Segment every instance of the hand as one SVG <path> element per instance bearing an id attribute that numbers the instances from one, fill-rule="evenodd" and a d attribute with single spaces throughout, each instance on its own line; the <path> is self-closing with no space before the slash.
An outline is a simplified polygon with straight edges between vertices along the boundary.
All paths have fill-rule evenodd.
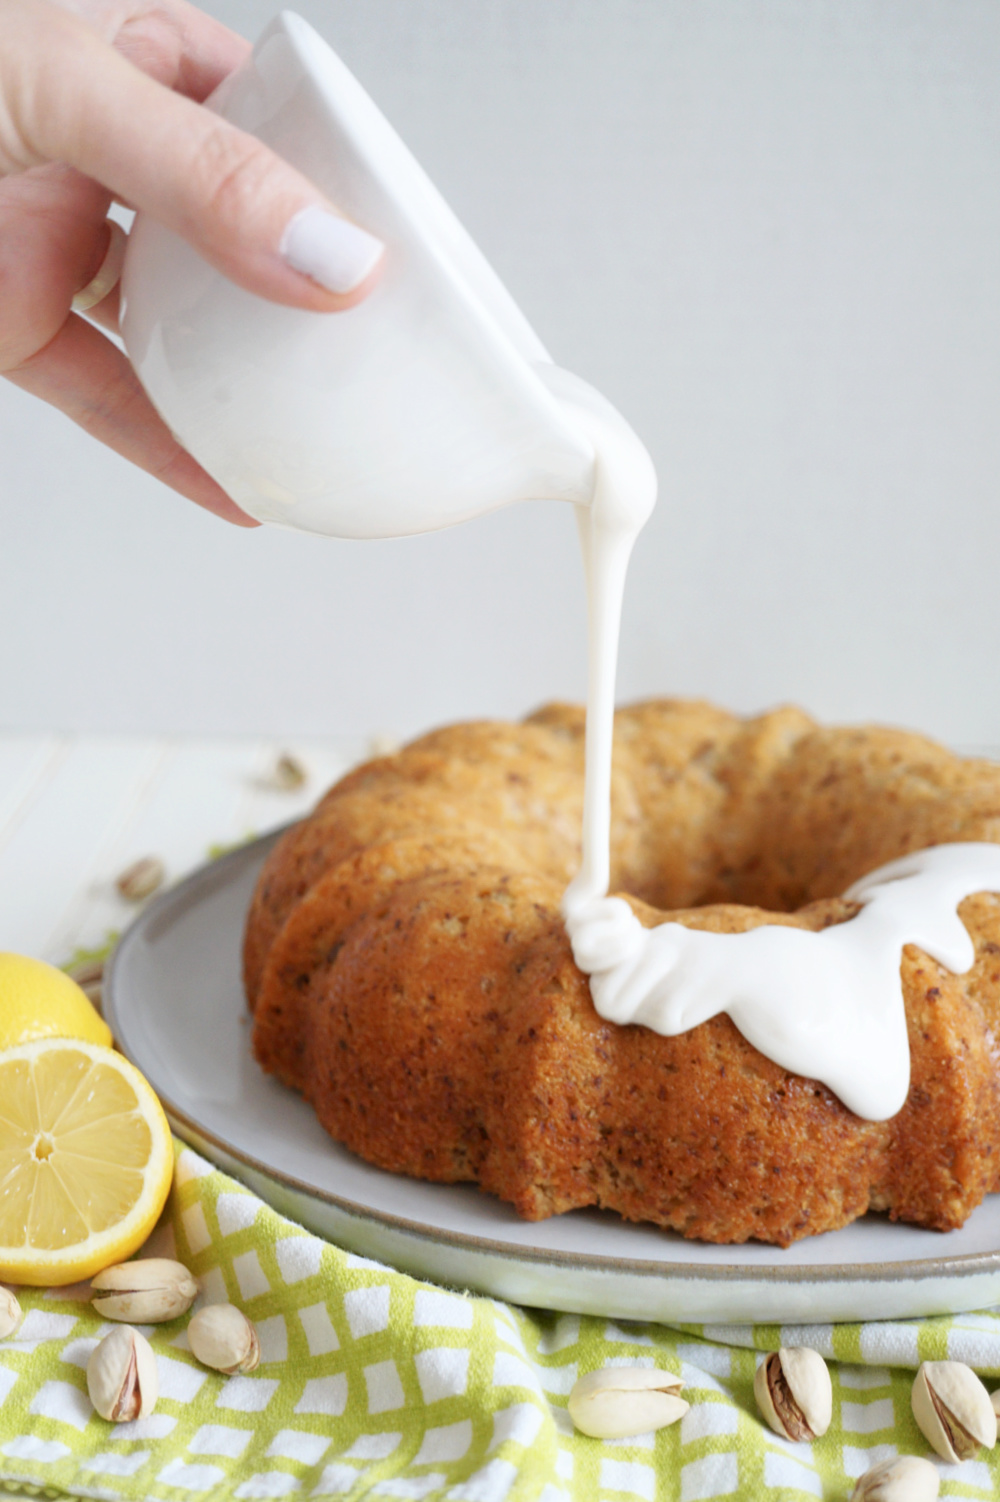
<path id="1" fill-rule="evenodd" d="M 351 307 L 368 292 L 377 275 L 382 243 L 338 216 L 308 181 L 257 141 L 202 107 L 202 101 L 249 53 L 249 44 L 183 0 L 0 0 L 0 373 L 61 409 L 94 436 L 194 501 L 233 523 L 255 525 L 174 439 L 144 393 L 124 353 L 94 325 L 118 331 L 118 284 L 84 318 L 72 311 L 73 296 L 93 282 L 109 249 L 108 209 L 113 199 L 149 213 L 183 237 L 238 285 L 277 302 L 325 313 Z M 290 225 L 309 209 L 308 254 Z"/>

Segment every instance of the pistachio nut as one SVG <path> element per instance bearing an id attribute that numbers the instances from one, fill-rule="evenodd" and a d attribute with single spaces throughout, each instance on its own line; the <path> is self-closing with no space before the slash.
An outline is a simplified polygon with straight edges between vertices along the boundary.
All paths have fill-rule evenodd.
<path id="1" fill-rule="evenodd" d="M 103 960 L 85 960 L 68 968 L 67 975 L 79 985 L 99 1013 L 102 1009 L 104 964 Z"/>
<path id="2" fill-rule="evenodd" d="M 368 744 L 368 755 L 372 758 L 377 758 L 393 756 L 399 752 L 402 744 L 398 736 L 390 732 L 383 731 L 374 733 L 370 738 Z"/>
<path id="3" fill-rule="evenodd" d="M 117 889 L 125 900 L 134 903 L 141 903 L 160 887 L 166 877 L 164 862 L 155 856 L 147 856 L 139 859 L 119 874 L 115 883 Z"/>
<path id="4" fill-rule="evenodd" d="M 308 774 L 304 766 L 295 756 L 287 752 L 280 754 L 276 761 L 273 772 L 273 784 L 282 791 L 295 791 L 303 787 L 308 779 Z"/>
<path id="5" fill-rule="evenodd" d="M 108 1319 L 140 1323 L 159 1323 L 174 1319 L 186 1313 L 198 1295 L 198 1284 L 184 1265 L 169 1258 L 147 1258 L 111 1266 L 98 1273 L 90 1282 L 95 1294 L 91 1301 L 97 1312 Z"/>
<path id="6" fill-rule="evenodd" d="M 1000 1389 L 990 1395 L 993 1408 L 998 1417 L 998 1427 L 1000 1427 Z"/>
<path id="7" fill-rule="evenodd" d="M 688 1411 L 689 1404 L 679 1396 L 683 1383 L 671 1373 L 647 1368 L 609 1367 L 588 1373 L 575 1383 L 568 1400 L 568 1410 L 575 1427 L 584 1434 L 597 1438 L 617 1438 L 649 1432 L 674 1423 Z"/>
<path id="8" fill-rule="evenodd" d="M 781 1348 L 778 1352 L 770 1353 L 757 1369 L 754 1382 L 754 1393 L 762 1415 L 775 1433 L 794 1441 L 811 1440 L 826 1433 L 832 1418 L 832 1384 L 826 1364 L 818 1352 L 810 1348 Z"/>
<path id="9" fill-rule="evenodd" d="M 14 1334 L 21 1322 L 23 1316 L 20 1304 L 12 1291 L 0 1284 L 0 1339 L 6 1338 Z"/>
<path id="10" fill-rule="evenodd" d="M 936 1467 L 924 1458 L 906 1455 L 890 1458 L 876 1465 L 862 1475 L 851 1495 L 851 1502 L 933 1502 L 938 1497 L 940 1480 Z"/>
<path id="11" fill-rule="evenodd" d="M 187 1332 L 189 1346 L 196 1359 L 204 1365 L 229 1375 L 252 1372 L 260 1361 L 260 1345 L 255 1327 L 242 1311 L 230 1304 L 208 1306 L 200 1310 L 189 1323 Z"/>
<path id="12" fill-rule="evenodd" d="M 997 1416 L 987 1390 L 971 1368 L 959 1361 L 922 1362 L 912 1388 L 911 1404 L 914 1417 L 923 1434 L 938 1455 L 954 1464 L 974 1457 L 981 1446 L 992 1448 L 997 1441 Z"/>
<path id="13" fill-rule="evenodd" d="M 123 1324 L 110 1332 L 95 1348 L 87 1365 L 87 1381 L 90 1398 L 95 1409 L 103 1418 L 116 1422 L 128 1422 L 152 1413 L 158 1396 L 158 1378 L 155 1355 L 146 1339 L 137 1331 Z"/>

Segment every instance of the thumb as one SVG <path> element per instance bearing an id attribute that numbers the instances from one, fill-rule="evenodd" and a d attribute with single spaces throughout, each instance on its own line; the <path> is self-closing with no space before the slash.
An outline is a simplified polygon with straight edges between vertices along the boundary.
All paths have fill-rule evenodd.
<path id="1" fill-rule="evenodd" d="M 5 44 L 0 62 L 0 88 L 28 167 L 42 161 L 65 161 L 183 237 L 232 281 L 273 301 L 323 312 L 352 306 L 371 289 L 384 248 L 381 241 L 338 214 L 309 181 L 261 143 L 193 101 L 167 89 L 129 63 L 95 31 L 68 12 L 36 0 L 29 6 L 6 9 Z"/>

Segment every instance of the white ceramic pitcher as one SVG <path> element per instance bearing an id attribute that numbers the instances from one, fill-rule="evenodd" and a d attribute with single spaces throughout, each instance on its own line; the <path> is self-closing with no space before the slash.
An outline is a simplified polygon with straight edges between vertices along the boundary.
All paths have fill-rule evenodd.
<path id="1" fill-rule="evenodd" d="M 497 276 L 379 110 L 322 38 L 296 14 L 284 13 L 267 28 L 247 63 L 217 89 L 209 104 L 231 122 L 259 137 L 314 182 L 342 212 L 386 243 L 384 269 L 374 292 L 349 312 L 318 314 L 272 304 L 228 282 L 181 239 L 141 214 L 132 229 L 123 278 L 123 336 L 130 358 L 153 401 L 176 436 L 241 507 L 260 521 L 341 537 L 399 536 L 440 528 L 527 498 L 556 498 L 586 505 L 594 490 L 594 451 L 585 426 L 557 393 L 574 380 L 558 370 Z"/>

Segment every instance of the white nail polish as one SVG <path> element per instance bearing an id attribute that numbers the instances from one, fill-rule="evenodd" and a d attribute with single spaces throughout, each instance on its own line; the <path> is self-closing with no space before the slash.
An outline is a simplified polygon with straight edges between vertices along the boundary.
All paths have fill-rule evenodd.
<path id="1" fill-rule="evenodd" d="M 346 294 L 358 286 L 371 272 L 383 254 L 383 242 L 351 222 L 315 204 L 296 213 L 286 226 L 280 246 L 280 254 L 293 269 L 308 276 L 332 292 Z"/>

